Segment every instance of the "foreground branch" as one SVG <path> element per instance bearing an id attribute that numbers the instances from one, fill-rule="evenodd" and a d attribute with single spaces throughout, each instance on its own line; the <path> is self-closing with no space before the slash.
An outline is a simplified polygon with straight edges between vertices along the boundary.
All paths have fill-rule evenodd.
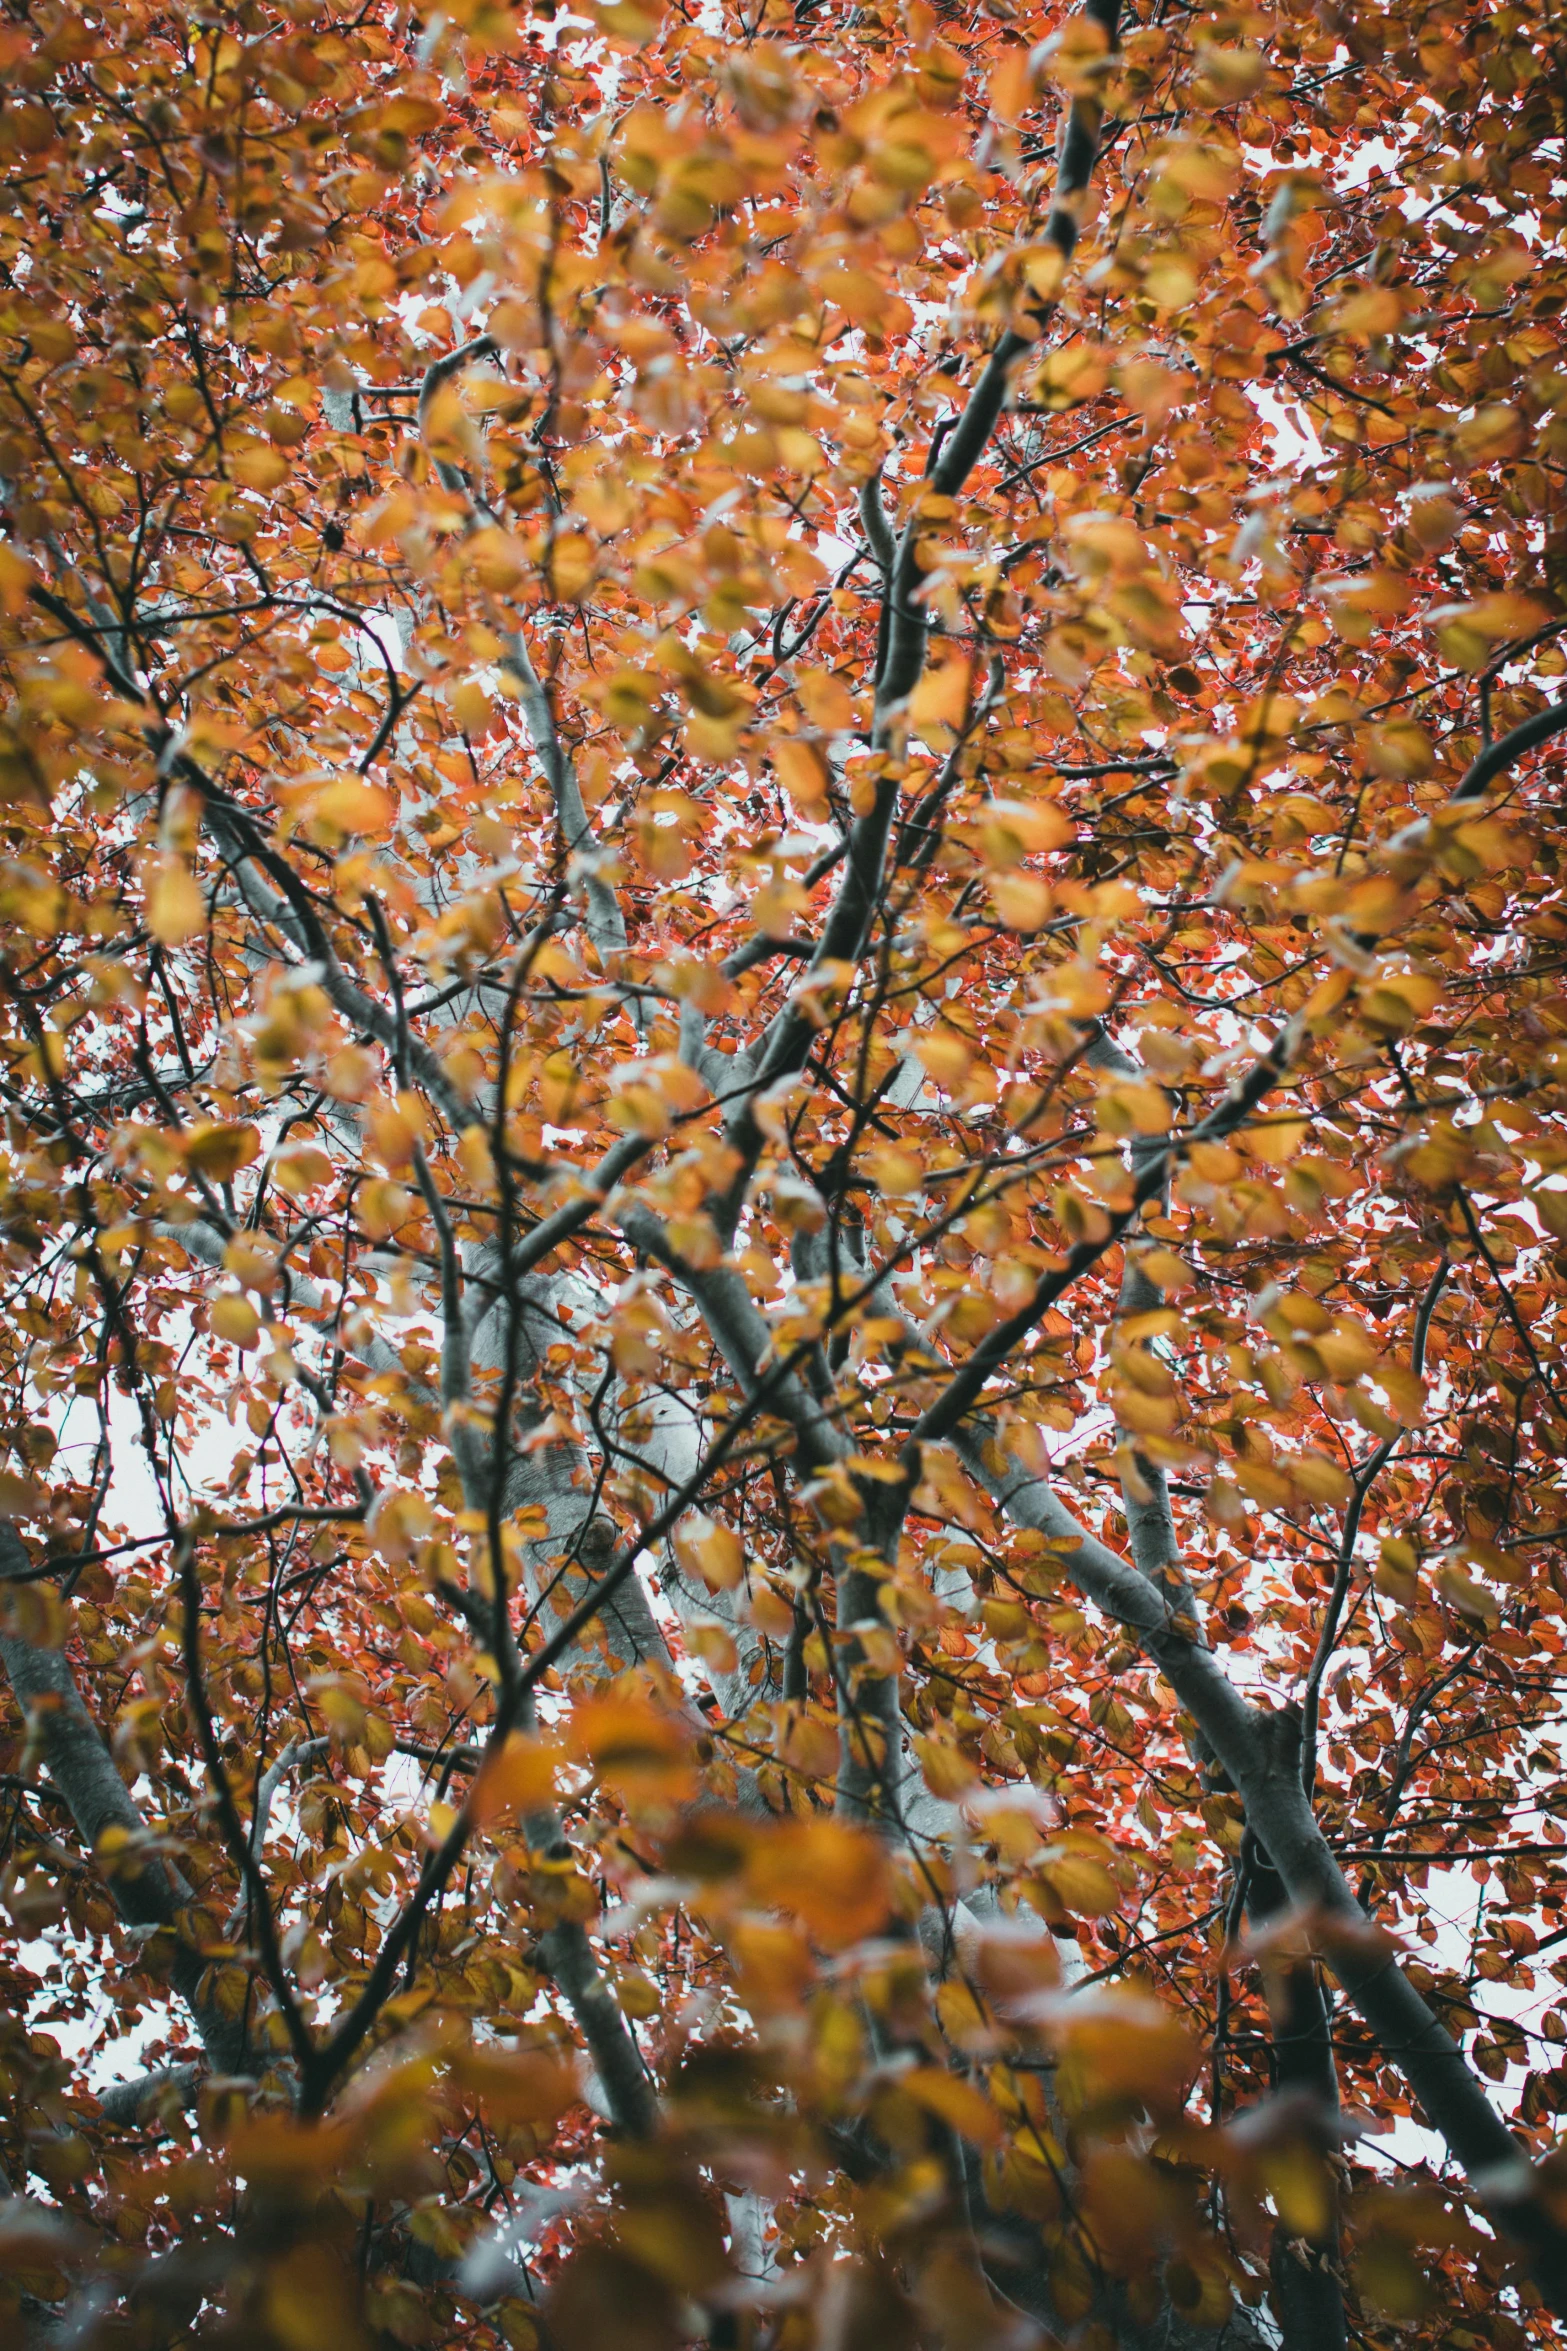
<path id="1" fill-rule="evenodd" d="M 50 1777 L 68 1806 L 86 1846 L 97 1853 L 108 1837 L 112 1857 L 117 1837 L 133 1841 L 115 1858 L 100 1859 L 104 1875 L 120 1916 L 130 1928 L 162 1930 L 174 1939 L 171 1981 L 191 2015 L 211 2069 L 228 2075 L 244 2071 L 249 2051 L 243 2018 L 228 2015 L 212 1994 L 207 1961 L 189 1937 L 188 1911 L 196 1896 L 173 1863 L 142 1853 L 149 1829 L 84 1702 L 64 1650 L 38 1646 L 13 1631 L 0 1633 L 0 1666 L 39 1746 Z M 30 1563 L 13 1525 L 0 1520 L 0 1579 L 25 1571 Z"/>
<path id="2" fill-rule="evenodd" d="M 1463 2054 L 1401 1967 L 1391 1944 L 1366 1918 L 1323 1835 L 1301 1783 L 1298 1716 L 1259 1713 L 1235 1689 L 1214 1654 L 1180 1630 L 1168 1606 L 1136 1569 L 1083 1528 L 1046 1483 L 1013 1469 L 994 1437 L 970 1429 L 956 1436 L 958 1455 L 1008 1516 L 1047 1536 L 1064 1571 L 1095 1604 L 1137 1638 L 1174 1690 L 1241 1799 L 1249 1826 L 1266 1850 L 1292 1906 L 1316 1920 L 1326 1958 L 1372 2032 L 1386 2061 L 1401 2073 L 1488 2212 L 1527 2252 L 1530 2275 L 1550 2310 L 1567 2318 L 1567 2235 L 1554 2219 L 1526 2154 L 1492 2107 Z"/>

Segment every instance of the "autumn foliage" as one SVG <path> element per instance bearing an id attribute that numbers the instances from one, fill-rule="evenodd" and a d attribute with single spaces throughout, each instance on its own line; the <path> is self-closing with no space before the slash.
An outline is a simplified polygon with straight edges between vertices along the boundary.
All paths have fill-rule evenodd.
<path id="1" fill-rule="evenodd" d="M 1469 0 L 1283 0 L 1272 10 L 1035 0 L 450 0 L 421 14 L 401 0 L 7 0 L 0 24 L 0 1766 L 0 2326 L 39 2345 L 588 2351 L 1002 2351 L 1543 2345 L 1567 2317 L 1567 1007 L 1562 798 L 1567 732 L 1567 18 Z"/>

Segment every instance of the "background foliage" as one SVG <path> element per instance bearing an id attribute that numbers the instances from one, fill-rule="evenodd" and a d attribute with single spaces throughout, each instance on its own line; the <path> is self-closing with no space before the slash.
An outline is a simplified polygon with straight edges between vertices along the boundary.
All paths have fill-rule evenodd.
<path id="1" fill-rule="evenodd" d="M 1567 1103 L 1560 806 L 1567 574 L 1561 17 L 1458 0 L 1223 8 L 618 0 L 556 8 L 6 2 L 0 123 L 0 1097 L 4 1980 L 0 2104 L 7 2323 L 70 2344 L 717 2346 L 1527 2344 L 1567 2314 L 1563 1653 Z"/>

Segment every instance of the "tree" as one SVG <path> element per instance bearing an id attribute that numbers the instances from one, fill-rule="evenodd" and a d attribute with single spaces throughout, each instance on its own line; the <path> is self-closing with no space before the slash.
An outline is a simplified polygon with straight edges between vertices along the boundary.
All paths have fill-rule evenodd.
<path id="1" fill-rule="evenodd" d="M 1567 2312 L 1563 1631 L 1567 1594 L 1567 1032 L 1559 830 L 1567 594 L 1563 27 L 1554 15 L 1443 0 L 1223 9 L 901 4 L 503 5 L 11 1 L 0 26 L 11 209 L 0 232 L 0 939 L 5 1987 L 0 2127 L 12 2320 L 41 2342 L 608 2346 L 1545 2343 Z"/>

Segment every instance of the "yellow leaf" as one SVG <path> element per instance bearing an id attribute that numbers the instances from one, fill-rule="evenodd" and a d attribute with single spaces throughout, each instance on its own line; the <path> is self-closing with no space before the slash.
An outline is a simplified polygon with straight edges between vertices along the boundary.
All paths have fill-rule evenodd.
<path id="1" fill-rule="evenodd" d="M 1238 1139 L 1254 1159 L 1269 1165 L 1285 1165 L 1299 1153 L 1309 1133 L 1309 1121 L 1304 1118 L 1275 1117 L 1243 1130 Z"/>
<path id="2" fill-rule="evenodd" d="M 956 1030 L 942 1027 L 920 1036 L 915 1046 L 916 1055 L 932 1079 L 948 1092 L 962 1084 L 974 1058 L 968 1042 Z"/>
<path id="3" fill-rule="evenodd" d="M 557 1771 L 563 1759 L 563 1749 L 554 1742 L 513 1733 L 499 1752 L 487 1758 L 472 1789 L 469 1811 L 480 1828 L 507 1814 L 527 1815 L 553 1803 Z"/>
<path id="4" fill-rule="evenodd" d="M 184 1158 L 188 1166 L 219 1181 L 228 1181 L 243 1167 L 252 1163 L 260 1154 L 260 1139 L 255 1126 L 248 1124 L 228 1125 L 204 1120 L 187 1129 L 182 1139 Z"/>
<path id="5" fill-rule="evenodd" d="M 890 1197 L 905 1197 L 919 1191 L 924 1179 L 924 1162 L 915 1151 L 901 1145 L 890 1144 L 873 1148 L 865 1154 L 862 1162 L 865 1172 L 880 1192 Z"/>
<path id="6" fill-rule="evenodd" d="M 797 1709 L 792 1712 L 779 1746 L 780 1758 L 793 1770 L 810 1779 L 825 1783 L 835 1778 L 839 1759 L 839 1736 L 835 1723 L 803 1709 Z"/>
<path id="7" fill-rule="evenodd" d="M 492 2123 L 504 2130 L 523 2124 L 548 2127 L 554 2123 L 581 2095 L 573 2066 L 544 2051 L 528 2050 L 507 2053 L 487 2045 L 470 2044 L 453 2058 L 450 2069 L 453 2080 L 481 2104 Z"/>
<path id="8" fill-rule="evenodd" d="M 1161 310 L 1183 310 L 1194 301 L 1197 291 L 1197 274 L 1190 262 L 1177 253 L 1156 251 L 1143 273 L 1143 287 L 1148 296 Z"/>
<path id="9" fill-rule="evenodd" d="M 1184 1261 L 1172 1251 L 1160 1247 L 1138 1253 L 1136 1260 L 1138 1270 L 1165 1292 L 1193 1286 L 1194 1276 Z"/>
<path id="10" fill-rule="evenodd" d="M 1497 645 L 1532 634 L 1551 617 L 1547 608 L 1531 598 L 1500 592 L 1468 603 L 1443 605 L 1433 609 L 1427 618 L 1444 656 L 1457 667 L 1473 671 L 1483 668 Z"/>
<path id="11" fill-rule="evenodd" d="M 1050 884 L 1041 877 L 1026 871 L 992 873 L 989 878 L 989 891 L 999 919 L 1008 929 L 1027 935 L 1037 932 L 1049 918 L 1055 904 L 1055 894 Z"/>
<path id="12" fill-rule="evenodd" d="M 684 1628 L 684 1641 L 688 1652 L 714 1671 L 725 1674 L 734 1672 L 738 1663 L 738 1649 L 733 1632 L 717 1618 L 689 1619 Z"/>
<path id="13" fill-rule="evenodd" d="M 745 1563 L 744 1546 L 739 1536 L 728 1526 L 699 1512 L 686 1520 L 676 1538 L 676 1551 L 682 1565 L 712 1591 L 735 1589 L 743 1579 Z"/>
<path id="14" fill-rule="evenodd" d="M 996 120 L 1006 123 L 1014 122 L 1026 106 L 1032 102 L 1035 84 L 1028 47 L 1022 45 L 1004 50 L 990 77 L 987 96 L 988 111 Z"/>
<path id="15" fill-rule="evenodd" d="M 798 698 L 812 726 L 826 733 L 841 733 L 850 729 L 854 722 L 854 703 L 849 687 L 837 673 L 821 668 L 807 668 L 796 671 L 796 690 Z"/>
<path id="16" fill-rule="evenodd" d="M 265 2272 L 265 2304 L 269 2335 L 285 2351 L 357 2351 L 365 2339 L 356 2317 L 345 2268 L 322 2243 L 308 2243 L 271 2262 Z"/>
<path id="17" fill-rule="evenodd" d="M 277 1252 L 271 1244 L 242 1231 L 236 1234 L 226 1245 L 223 1255 L 223 1267 L 246 1287 L 264 1293 L 273 1287 L 277 1274 Z"/>
<path id="18" fill-rule="evenodd" d="M 271 1164 L 271 1179 L 290 1196 L 298 1197 L 331 1181 L 332 1163 L 326 1152 L 317 1146 L 301 1143 L 279 1150 Z"/>
<path id="19" fill-rule="evenodd" d="M 775 1641 L 786 1641 L 794 1629 L 795 1614 L 792 1602 L 766 1582 L 758 1578 L 752 1591 L 746 1613 L 756 1629 Z"/>
<path id="20" fill-rule="evenodd" d="M 909 696 L 909 720 L 912 731 L 923 736 L 931 728 L 945 728 L 955 733 L 962 728 L 969 709 L 972 684 L 972 666 L 966 658 L 958 658 L 929 666 Z"/>
<path id="21" fill-rule="evenodd" d="M 1171 1102 L 1159 1087 L 1144 1081 L 1114 1076 L 1102 1087 L 1098 1108 L 1101 1125 L 1106 1131 L 1119 1134 L 1162 1135 L 1168 1131 L 1171 1118 Z"/>
<path id="22" fill-rule="evenodd" d="M 1524 854 L 1520 836 L 1494 819 L 1483 818 L 1459 827 L 1450 835 L 1442 859 L 1444 867 L 1458 872 L 1461 878 L 1472 878 L 1476 867 L 1486 871 L 1521 862 Z"/>
<path id="23" fill-rule="evenodd" d="M 1500 1623 L 1500 1610 L 1496 1600 L 1467 1574 L 1461 1562 L 1461 1554 L 1453 1553 L 1448 1556 L 1436 1570 L 1433 1580 L 1437 1593 L 1463 1616 L 1489 1629 Z"/>
<path id="24" fill-rule="evenodd" d="M 579 1701 L 570 1718 L 566 1739 L 571 1753 L 591 1766 L 598 1781 L 627 1797 L 651 1795 L 677 1801 L 694 1788 L 692 1728 L 686 1719 L 633 1690 Z"/>
<path id="25" fill-rule="evenodd" d="M 0 610 L 8 616 L 15 616 L 26 608 L 36 575 L 31 564 L 8 543 L 0 543 Z"/>
<path id="26" fill-rule="evenodd" d="M 761 1906 L 796 1916 L 819 1943 L 830 1949 L 842 1948 L 876 1931 L 886 1918 L 892 1892 L 886 1848 L 873 1834 L 830 1818 L 818 1816 L 776 1822 L 758 1835 L 747 1856 L 745 1876 L 750 1897 Z"/>
<path id="27" fill-rule="evenodd" d="M 677 790 L 664 790 L 646 794 L 639 804 L 634 832 L 639 858 L 656 880 L 679 881 L 690 871 L 695 845 L 708 821 L 700 805 L 687 794 Z"/>
<path id="28" fill-rule="evenodd" d="M 1173 407 L 1189 396 L 1193 388 L 1192 379 L 1159 361 L 1145 358 L 1130 358 L 1119 361 L 1116 373 L 1124 397 L 1133 410 L 1151 424 L 1162 425 Z"/>
<path id="29" fill-rule="evenodd" d="M 63 1646 L 71 1628 L 65 1606 L 56 1590 L 47 1583 L 26 1583 L 0 1589 L 0 1618 L 15 1637 L 35 1648 L 57 1649 Z"/>
<path id="30" fill-rule="evenodd" d="M 1361 1009 L 1364 1017 L 1376 1026 L 1401 1034 L 1429 1016 L 1442 996 L 1441 984 L 1429 975 L 1416 973 L 1386 975 L 1361 989 Z"/>
<path id="31" fill-rule="evenodd" d="M 188 863 L 170 854 L 152 861 L 145 878 L 147 927 L 162 946 L 178 946 L 199 933 L 205 928 L 206 910 L 203 893 Z"/>
<path id="32" fill-rule="evenodd" d="M 378 834 L 385 831 L 393 816 L 394 802 L 388 793 L 358 777 L 345 775 L 331 781 L 311 794 L 310 803 L 312 818 L 340 834 Z"/>
<path id="33" fill-rule="evenodd" d="M 231 476 L 244 487 L 264 493 L 274 490 L 288 479 L 291 469 L 289 459 L 282 451 L 264 443 L 256 442 L 241 447 L 229 457 L 228 466 Z"/>
<path id="34" fill-rule="evenodd" d="M 260 1317 L 253 1303 L 241 1292 L 223 1292 L 213 1299 L 208 1308 L 208 1324 L 216 1336 L 243 1349 L 255 1346 L 260 1331 Z"/>
<path id="35" fill-rule="evenodd" d="M 590 0 L 591 13 L 603 31 L 619 42 L 638 48 L 644 47 L 656 37 L 660 27 L 662 10 L 658 0 Z"/>
<path id="36" fill-rule="evenodd" d="M 412 1489 L 387 1488 L 382 1490 L 371 1511 L 366 1528 L 371 1540 L 386 1559 L 400 1562 L 408 1559 L 415 1545 L 428 1538 L 434 1526 L 433 1510 L 425 1496 Z"/>
<path id="37" fill-rule="evenodd" d="M 545 544 L 540 559 L 541 574 L 555 598 L 565 601 L 580 601 L 592 583 L 595 566 L 595 552 L 592 543 L 584 533 L 564 532 Z"/>
<path id="38" fill-rule="evenodd" d="M 1004 871 L 1019 864 L 1026 855 L 1058 849 L 1074 837 L 1075 827 L 1071 818 L 1055 802 L 1043 799 L 1026 801 L 1010 800 L 988 802 L 981 810 L 980 842 L 988 866 Z"/>
<path id="39" fill-rule="evenodd" d="M 772 761 L 781 783 L 801 813 L 812 814 L 824 806 L 827 796 L 829 773 L 824 752 L 816 741 L 798 736 L 780 738 L 772 747 Z"/>
<path id="40" fill-rule="evenodd" d="M 1103 1861 L 1088 1853 L 1054 1847 L 1045 1856 L 1043 1875 L 1066 1909 L 1074 1915 L 1090 1917 L 1104 1915 L 1116 1909 L 1121 1901 L 1121 1890 Z"/>
<path id="41" fill-rule="evenodd" d="M 1289 1460 L 1287 1466 L 1291 1480 L 1310 1501 L 1330 1506 L 1339 1506 L 1348 1500 L 1352 1489 L 1348 1473 L 1329 1457 L 1313 1450 L 1308 1450 Z"/>
<path id="42" fill-rule="evenodd" d="M 1372 730 L 1367 739 L 1367 762 L 1377 774 L 1396 780 L 1416 779 L 1429 773 L 1434 763 L 1434 753 L 1429 735 L 1415 721 L 1393 721 Z"/>
<path id="43" fill-rule="evenodd" d="M 973 1790 L 979 1781 L 979 1773 L 970 1758 L 949 1741 L 916 1736 L 913 1745 L 927 1786 L 936 1797 L 946 1800 L 959 1799 Z"/>
<path id="44" fill-rule="evenodd" d="M 918 2067 L 898 2077 L 898 2088 L 970 2141 L 980 2145 L 993 2144 L 1003 2133 L 1002 2119 L 975 2085 L 942 2067 Z"/>
<path id="45" fill-rule="evenodd" d="M 1454 453 L 1469 465 L 1477 468 L 1518 457 L 1529 445 L 1529 421 L 1519 408 L 1506 402 L 1488 402 L 1481 405 L 1460 423 L 1454 435 Z"/>
<path id="46" fill-rule="evenodd" d="M 1242 156 L 1234 149 L 1196 141 L 1178 139 L 1167 142 L 1154 158 L 1154 175 L 1149 192 L 1153 209 L 1167 217 L 1180 217 L 1187 200 L 1220 204 L 1229 196 L 1243 170 Z"/>
<path id="47" fill-rule="evenodd" d="M 1405 1537 L 1391 1537 L 1381 1540 L 1379 1561 L 1371 1577 L 1376 1588 L 1404 1608 L 1415 1607 L 1420 1597 L 1419 1562 L 1413 1544 Z"/>
<path id="48" fill-rule="evenodd" d="M 527 550 L 519 539 L 496 526 L 486 526 L 474 532 L 462 547 L 462 565 L 482 586 L 494 593 L 505 594 L 518 585 L 527 575 L 530 568 Z"/>
<path id="49" fill-rule="evenodd" d="M 361 1186 L 355 1196 L 355 1205 L 358 1221 L 371 1239 L 386 1239 L 406 1221 L 411 1207 L 411 1195 L 404 1186 L 391 1180 L 375 1179 Z"/>
<path id="50" fill-rule="evenodd" d="M 1332 307 L 1332 323 L 1338 331 L 1360 342 L 1394 332 L 1403 315 L 1404 302 L 1396 289 L 1381 285 L 1368 285 L 1345 296 Z"/>

